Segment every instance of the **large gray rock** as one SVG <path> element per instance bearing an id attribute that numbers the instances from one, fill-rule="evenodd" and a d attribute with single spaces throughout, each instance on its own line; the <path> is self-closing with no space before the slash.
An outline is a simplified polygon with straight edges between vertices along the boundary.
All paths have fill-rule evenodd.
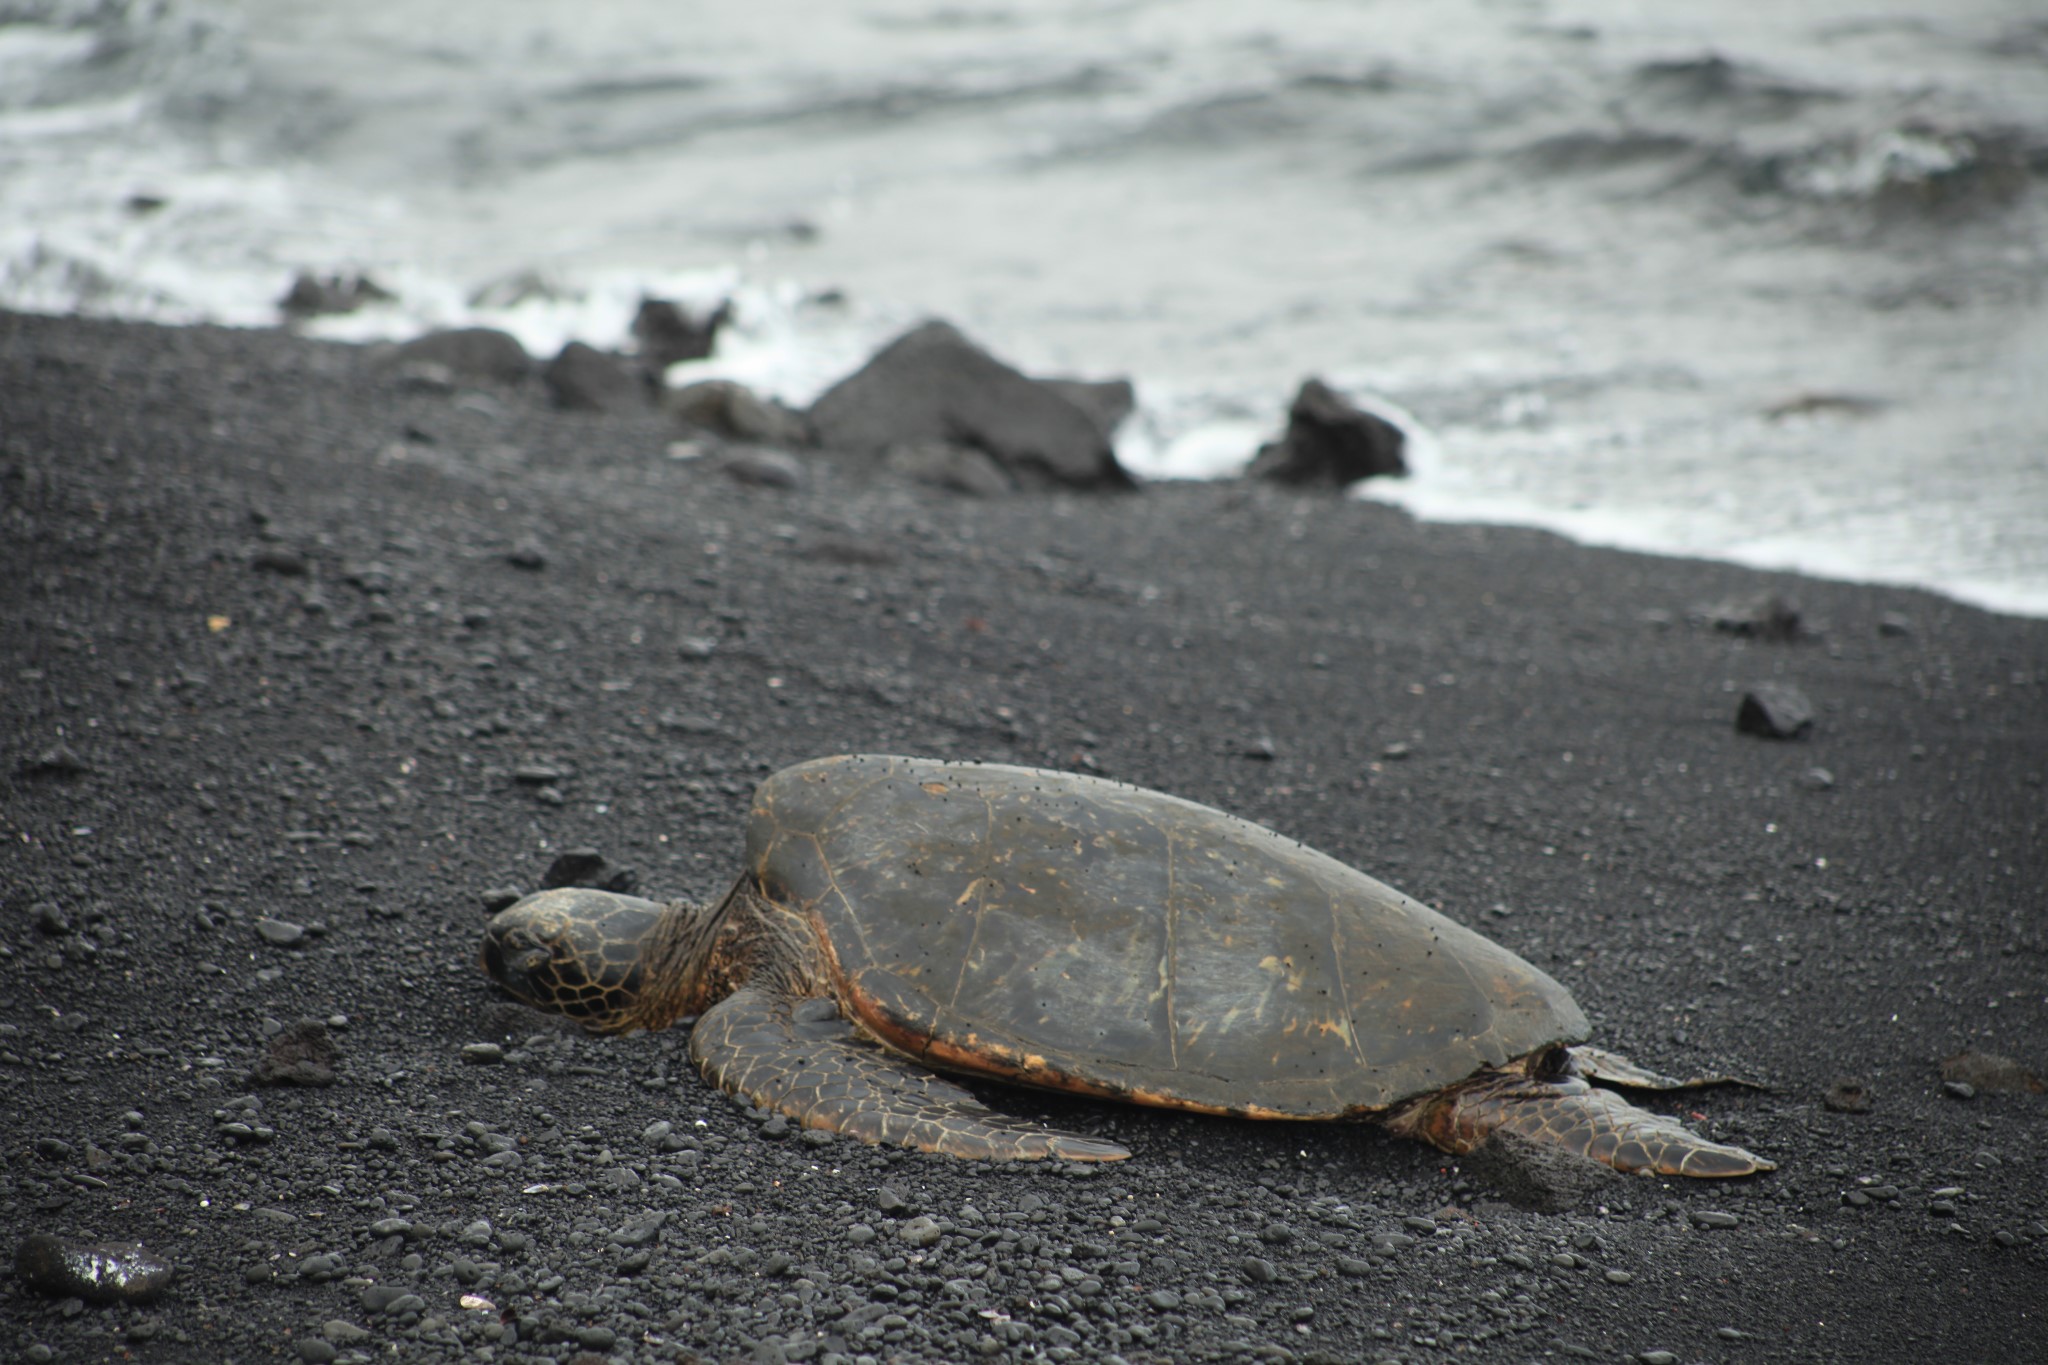
<path id="1" fill-rule="evenodd" d="M 671 365 L 682 361 L 704 359 L 713 353 L 717 331 L 731 318 L 730 301 L 721 302 L 713 312 L 703 319 L 695 318 L 673 301 L 643 297 L 631 328 L 640 358 L 658 375 Z"/>
<path id="2" fill-rule="evenodd" d="M 1312 485 L 1339 488 L 1368 477 L 1406 474 L 1404 433 L 1392 423 L 1349 402 L 1317 377 L 1305 380 L 1290 407 L 1288 428 L 1281 441 L 1262 446 L 1247 472 L 1248 476 L 1298 486 Z"/>
<path id="3" fill-rule="evenodd" d="M 731 380 L 711 379 L 661 393 L 661 407 L 685 425 L 722 437 L 784 448 L 807 445 L 811 443 L 811 432 L 803 417 Z"/>
<path id="4" fill-rule="evenodd" d="M 553 403 L 564 410 L 615 413 L 631 413 L 648 407 L 648 395 L 640 378 L 618 359 L 579 341 L 568 342 L 542 373 Z"/>
<path id="5" fill-rule="evenodd" d="M 1105 437 L 1111 437 L 1134 409 L 1136 400 L 1134 387 L 1127 378 L 1097 381 L 1071 378 L 1047 378 L 1041 383 L 1082 410 L 1095 424 Z"/>
<path id="6" fill-rule="evenodd" d="M 897 447 L 938 443 L 983 450 L 1024 486 L 1057 485 L 1086 488 L 1129 488 L 1133 482 L 1116 460 L 1108 438 L 1094 418 L 1053 386 L 1031 379 L 986 353 L 948 324 L 934 321 L 920 325 L 883 348 L 864 367 L 820 397 L 808 414 L 819 441 L 825 448 L 878 460 Z"/>
<path id="7" fill-rule="evenodd" d="M 1778 740 L 1804 739 L 1812 733 L 1815 715 L 1813 704 L 1798 687 L 1790 683 L 1762 682 L 1753 686 L 1745 693 L 1738 709 L 1735 726 L 1740 732 Z"/>
<path id="8" fill-rule="evenodd" d="M 397 347 L 393 358 L 401 364 L 416 363 L 444 366 L 455 379 L 517 384 L 531 372 L 534 362 L 517 339 L 498 329 L 477 327 L 445 330 L 428 333 Z"/>

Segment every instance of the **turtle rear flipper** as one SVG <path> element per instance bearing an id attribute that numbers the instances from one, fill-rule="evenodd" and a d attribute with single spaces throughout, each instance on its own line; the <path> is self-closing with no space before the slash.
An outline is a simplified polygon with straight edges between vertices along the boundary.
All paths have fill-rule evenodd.
<path id="1" fill-rule="evenodd" d="M 1498 1072 L 1473 1079 L 1428 1098 L 1389 1120 L 1389 1127 L 1457 1155 L 1469 1152 L 1501 1128 L 1531 1140 L 1566 1149 L 1624 1172 L 1708 1178 L 1742 1176 L 1774 1169 L 1776 1164 L 1743 1149 L 1706 1140 L 1667 1116 L 1638 1108 L 1612 1092 L 1594 1088 L 1574 1075 L 1548 1081 L 1514 1072 Z"/>
<path id="2" fill-rule="evenodd" d="M 1114 1143 L 1034 1127 L 989 1110 L 962 1088 L 861 1038 L 828 1000 L 797 1000 L 748 986 L 704 1013 L 694 1026 L 689 1049 L 708 1080 L 757 1107 L 783 1114 L 809 1127 L 845 1134 L 869 1143 L 897 1145 L 971 1159 L 1006 1160 L 1055 1158 L 1076 1161 L 1112 1161 L 1128 1157 L 1128 1150 Z"/>

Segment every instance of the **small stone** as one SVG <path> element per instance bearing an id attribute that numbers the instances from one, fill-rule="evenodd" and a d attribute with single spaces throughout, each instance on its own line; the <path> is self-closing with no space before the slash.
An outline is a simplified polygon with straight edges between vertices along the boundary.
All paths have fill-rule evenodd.
<path id="1" fill-rule="evenodd" d="M 380 1238 L 409 1236 L 413 1230 L 413 1224 L 405 1219 L 398 1217 L 387 1217 L 371 1224 L 369 1229 L 373 1236 Z"/>
<path id="2" fill-rule="evenodd" d="M 886 1216 L 896 1216 L 913 1211 L 913 1206 L 893 1187 L 885 1185 L 879 1188 L 876 1195 L 876 1208 Z"/>
<path id="3" fill-rule="evenodd" d="M 1976 1094 L 1976 1088 L 1967 1082 L 1958 1080 L 1943 1081 L 1943 1089 L 1946 1094 L 1955 1099 L 1965 1101 L 1973 1099 Z"/>
<path id="4" fill-rule="evenodd" d="M 1723 1211 L 1709 1210 L 1693 1210 L 1690 1215 L 1691 1220 L 1695 1226 L 1704 1229 L 1732 1229 L 1740 1226 L 1740 1220 L 1736 1214 Z"/>
<path id="5" fill-rule="evenodd" d="M 306 1018 L 280 1030 L 271 1040 L 263 1057 L 251 1071 L 247 1080 L 256 1085 L 290 1085 L 322 1087 L 334 1084 L 340 1053 L 328 1035 L 326 1023 Z"/>
<path id="6" fill-rule="evenodd" d="M 456 386 L 456 374 L 450 366 L 434 361 L 421 359 L 401 362 L 393 373 L 402 387 L 415 392 L 444 396 L 454 393 Z"/>
<path id="7" fill-rule="evenodd" d="M 539 572 L 547 566 L 548 558 L 545 548 L 536 538 L 525 538 L 520 541 L 506 555 L 506 562 L 516 568 L 531 572 Z"/>
<path id="8" fill-rule="evenodd" d="M 1369 1273 L 1372 1265 L 1368 1260 L 1346 1255 L 1339 1255 L 1335 1262 L 1338 1273 L 1348 1277 L 1360 1277 Z"/>
<path id="9" fill-rule="evenodd" d="M 1638 1354 L 1637 1359 L 1641 1365 L 1679 1365 L 1680 1357 L 1675 1353 L 1665 1350 L 1648 1350 Z"/>
<path id="10" fill-rule="evenodd" d="M 74 1298 L 97 1304 L 146 1304 L 160 1297 L 178 1273 L 174 1264 L 151 1254 L 140 1243 L 89 1243 L 62 1239 L 49 1234 L 30 1234 L 17 1245 L 14 1266 L 16 1275 L 34 1290 L 58 1299 Z"/>
<path id="11" fill-rule="evenodd" d="M 1835 1082 L 1823 1096 L 1824 1107 L 1836 1112 L 1853 1113 L 1868 1113 L 1872 1106 L 1872 1094 L 1868 1086 L 1860 1080 L 1844 1079 Z"/>
<path id="12" fill-rule="evenodd" d="M 1962 1082 L 1980 1091 L 2012 1091 L 2034 1093 L 2048 1092 L 2048 1083 L 2013 1058 L 1999 1054 L 1966 1049 L 1943 1059 L 1940 1072 L 1945 1080 Z"/>
<path id="13" fill-rule="evenodd" d="M 265 917 L 256 920 L 255 929 L 258 936 L 274 946 L 287 947 L 299 945 L 305 938 L 307 932 L 304 926 L 292 922 Z"/>
<path id="14" fill-rule="evenodd" d="M 707 380 L 662 394 L 661 407 L 686 426 L 727 439 L 779 447 L 808 444 L 811 435 L 803 418 L 729 380 Z"/>
<path id="15" fill-rule="evenodd" d="M 1770 739 L 1787 740 L 1806 738 L 1813 729 L 1815 712 L 1812 704 L 1800 689 L 1789 683 L 1767 682 L 1754 685 L 1743 696 L 1735 722 L 1738 731 Z"/>
<path id="16" fill-rule="evenodd" d="M 1809 769 L 1800 777 L 1801 785 L 1806 789 L 1812 791 L 1824 791 L 1832 789 L 1835 785 L 1835 778 L 1831 771 L 1822 767 L 1814 767 Z"/>
<path id="17" fill-rule="evenodd" d="M 461 1056 L 465 1064 L 478 1065 L 490 1065 L 502 1063 L 505 1058 L 505 1050 L 502 1045 L 490 1042 L 480 1042 L 462 1045 Z"/>
<path id="18" fill-rule="evenodd" d="M 1620 1269 L 1610 1269 L 1604 1272 L 1604 1278 L 1607 1282 L 1618 1285 L 1627 1285 L 1633 1281 L 1634 1276 L 1631 1272 Z"/>
<path id="19" fill-rule="evenodd" d="M 1799 639 L 1803 633 L 1801 615 L 1796 605 L 1779 593 L 1767 592 L 1755 598 L 1725 603 L 1708 611 L 1715 629 L 1731 634 L 1770 641 L 1787 642 Z"/>
<path id="20" fill-rule="evenodd" d="M 928 1215 L 920 1215 L 901 1224 L 897 1231 L 898 1238 L 913 1246 L 928 1247 L 939 1241 L 942 1235 L 941 1227 Z"/>
<path id="21" fill-rule="evenodd" d="M 367 1329 L 344 1320 L 334 1319 L 324 1323 L 321 1329 L 321 1336 L 326 1340 L 338 1346 L 343 1346 L 359 1344 L 369 1339 L 371 1335 Z"/>
<path id="22" fill-rule="evenodd" d="M 809 479 L 803 460 L 786 452 L 763 446 L 736 446 L 725 452 L 721 464 L 726 474 L 737 482 L 750 486 L 786 490 L 802 489 Z"/>
<path id="23" fill-rule="evenodd" d="M 29 910 L 40 933 L 53 937 L 68 935 L 72 930 L 72 926 L 59 905 L 50 901 L 41 901 L 30 906 Z"/>
<path id="24" fill-rule="evenodd" d="M 365 1310 L 373 1314 L 385 1313 L 408 1292 L 403 1287 L 394 1285 L 371 1285 L 362 1290 L 360 1300 Z"/>
<path id="25" fill-rule="evenodd" d="M 506 886 L 487 889 L 481 893 L 480 899 L 486 914 L 495 914 L 518 902 L 524 894 L 519 888 Z"/>
<path id="26" fill-rule="evenodd" d="M 308 1365 L 325 1365 L 336 1360 L 339 1354 L 338 1347 L 331 1342 L 318 1337 L 306 1337 L 298 1340 L 296 1344 L 296 1350 L 300 1359 Z"/>
<path id="27" fill-rule="evenodd" d="M 876 1235 L 875 1230 L 869 1225 L 865 1223 L 856 1223 L 847 1229 L 844 1235 L 847 1241 L 856 1245 L 861 1245 L 873 1241 Z"/>
<path id="28" fill-rule="evenodd" d="M 1262 1284 L 1271 1284 L 1279 1278 L 1278 1268 L 1272 1261 L 1258 1257 L 1246 1257 L 1241 1264 L 1241 1269 L 1248 1280 Z"/>
<path id="29" fill-rule="evenodd" d="M 542 889 L 548 889 L 594 885 L 606 866 L 606 860 L 596 848 L 578 847 L 564 850 L 555 857 L 541 880 Z M 553 773 L 547 780 L 555 780 L 561 773 Z"/>
<path id="30" fill-rule="evenodd" d="M 608 1238 L 613 1244 L 627 1248 L 636 1248 L 651 1245 L 657 1240 L 661 1228 L 666 1219 L 666 1215 L 659 1215 L 637 1221 L 611 1233 Z"/>
<path id="31" fill-rule="evenodd" d="M 1878 626 L 1878 633 L 1882 636 L 1895 638 L 1909 636 L 1913 631 L 1913 626 L 1910 618 L 1899 612 L 1886 612 L 1881 616 Z"/>

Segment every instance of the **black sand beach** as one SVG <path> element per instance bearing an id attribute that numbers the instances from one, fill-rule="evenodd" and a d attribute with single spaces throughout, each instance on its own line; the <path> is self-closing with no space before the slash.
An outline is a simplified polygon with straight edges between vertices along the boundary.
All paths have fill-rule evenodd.
<path id="1" fill-rule="evenodd" d="M 365 351 L 286 335 L 0 316 L 0 1138 L 5 1236 L 141 1243 L 180 1272 L 154 1304 L 94 1306 L 0 1280 L 0 1357 L 25 1360 L 1271 1360 L 2014 1361 L 2038 1356 L 2048 1295 L 2048 1098 L 1990 1070 L 1945 1085 L 1941 1060 L 1972 1049 L 2047 1070 L 2048 623 L 1995 616 L 1927 595 L 1582 548 L 1537 532 L 1420 524 L 1373 504 L 1235 483 L 973 499 L 803 453 L 801 487 L 738 479 L 714 455 L 676 460 L 664 418 L 557 413 L 536 384 L 422 391 Z M 592 847 L 654 897 L 713 896 L 730 880 L 752 784 L 784 763 L 844 751 L 899 752 L 1093 770 L 1255 818 L 1395 884 L 1543 966 L 1577 995 L 1605 1043 L 1667 1071 L 1732 1070 L 1771 1086 L 1684 1095 L 1688 1122 L 1777 1160 L 1775 1173 L 1730 1183 L 1627 1178 L 1488 1151 L 1460 1161 L 1368 1126 L 1255 1125 L 991 1089 L 992 1103 L 1131 1147 L 1114 1167 L 979 1166 L 800 1133 L 737 1109 L 691 1071 L 684 1031 L 596 1040 L 498 997 L 474 965 L 487 894 L 535 887 L 560 850 Z M 249 1073 L 307 1018 L 339 1049 L 331 1086 L 257 1085 Z M 1811 737 L 1783 743 L 1736 731 L 1745 688 L 1794 682 L 1817 710 Z M 1802 637 L 1780 641 L 1716 629 L 1711 609 L 1769 592 L 1797 601 Z"/>

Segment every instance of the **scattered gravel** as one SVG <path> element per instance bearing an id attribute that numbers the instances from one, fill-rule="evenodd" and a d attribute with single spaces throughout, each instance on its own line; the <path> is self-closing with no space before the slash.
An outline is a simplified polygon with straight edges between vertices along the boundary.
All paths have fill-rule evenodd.
<path id="1" fill-rule="evenodd" d="M 667 448 L 661 416 L 573 416 L 498 380 L 409 389 L 359 352 L 280 335 L 0 316 L 0 1075 L 9 1091 L 1 1200 L 17 1237 L 138 1246 L 183 1268 L 153 1304 L 84 1308 L 84 1296 L 15 1283 L 0 1359 L 816 1361 L 1719 1358 L 1744 1333 L 1786 1357 L 2020 1359 L 2036 1337 L 2048 1212 L 2041 1095 L 1935 1074 L 1932 1060 L 1978 1038 L 2040 1066 L 2037 824 L 2042 625 L 1883 589 L 1800 582 L 1828 635 L 1771 644 L 1682 623 L 1687 603 L 1736 599 L 1781 581 L 1499 529 L 1425 526 L 1373 503 L 1230 485 L 964 499 L 806 453 L 801 487 L 754 487 Z M 1597 1040 L 1666 1071 L 1727 1068 L 1774 1084 L 1641 1101 L 1780 1161 L 1753 1180 L 1725 1183 L 1623 1177 L 1499 1141 L 1454 1158 L 1366 1125 L 1258 1124 L 982 1086 L 1008 1112 L 1131 1146 L 1115 1166 L 978 1165 L 879 1150 L 728 1103 L 697 1077 L 684 1031 L 594 1038 L 493 995 L 475 967 L 479 905 L 502 905 L 568 851 L 599 848 L 658 898 L 721 894 L 755 781 L 788 760 L 852 748 L 1095 768 L 1248 814 L 1422 896 L 1557 975 L 1592 1013 Z M 1794 659 L 1821 722 L 1803 750 L 1751 741 L 1728 727 L 1739 688 Z M 345 1046 L 331 1084 L 261 1083 L 312 1019 Z M 1821 1102 L 1835 1080 L 1861 1077 L 1882 1103 L 1869 1115 Z M 304 571 L 251 570 L 252 543 L 274 530 Z M 82 771 L 30 770 L 62 738 Z M 1837 781 L 1824 799 L 1801 788 L 1816 759 Z"/>

